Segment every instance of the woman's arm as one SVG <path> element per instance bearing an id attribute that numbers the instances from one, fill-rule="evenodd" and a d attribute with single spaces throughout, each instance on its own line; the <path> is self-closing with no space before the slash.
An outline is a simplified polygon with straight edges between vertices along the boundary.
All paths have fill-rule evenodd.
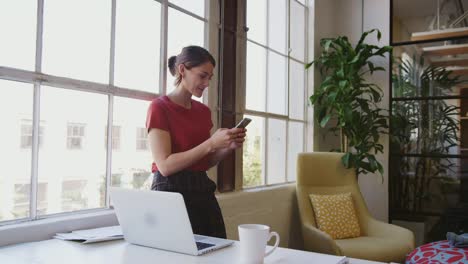
<path id="1" fill-rule="evenodd" d="M 171 138 L 170 133 L 161 129 L 153 128 L 149 131 L 148 138 L 154 162 L 155 162 L 161 174 L 165 176 L 171 175 L 184 169 L 194 164 L 207 155 L 221 149 L 228 148 L 235 140 L 233 132 L 229 129 L 219 129 L 208 139 L 197 146 L 187 151 L 176 153 L 172 153 L 171 144 Z"/>
<path id="2" fill-rule="evenodd" d="M 226 148 L 222 149 L 220 149 L 210 154 L 209 165 L 210 168 L 217 165 L 220 161 L 224 160 L 228 155 L 232 153 L 232 149 Z"/>

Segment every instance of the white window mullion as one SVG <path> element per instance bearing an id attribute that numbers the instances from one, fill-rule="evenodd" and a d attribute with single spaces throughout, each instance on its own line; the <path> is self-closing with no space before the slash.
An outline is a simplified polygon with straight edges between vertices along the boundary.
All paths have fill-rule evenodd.
<path id="1" fill-rule="evenodd" d="M 167 52 L 168 27 L 168 0 L 162 0 L 161 3 L 162 6 L 161 11 L 161 25 L 160 48 L 160 73 L 159 71 L 160 76 L 159 81 L 160 79 L 158 90 L 159 88 L 159 94 L 166 95 L 167 65 L 167 61 L 168 57 Z"/>
<path id="2" fill-rule="evenodd" d="M 37 219 L 37 210 L 38 184 L 38 171 L 39 141 L 40 119 L 40 93 L 41 89 L 39 84 L 34 84 L 33 109 L 33 123 L 32 142 L 32 146 L 31 173 L 30 196 L 30 219 Z"/>
<path id="3" fill-rule="evenodd" d="M 110 201 L 109 188 L 111 186 L 112 170 L 112 148 L 113 126 L 113 108 L 114 96 L 109 94 L 108 99 L 108 110 L 107 129 L 106 134 L 107 132 L 106 157 L 106 176 L 105 180 L 106 184 L 105 193 L 106 191 L 105 200 L 105 207 L 109 206 L 110 205 Z"/>
<path id="4" fill-rule="evenodd" d="M 113 120 L 113 103 L 114 97 L 111 93 L 108 96 L 108 106 L 107 129 L 106 160 L 105 187 L 105 207 L 109 206 L 110 202 L 109 187 L 111 186 L 112 168 L 112 152 Z M 116 0 L 112 0 L 111 21 L 111 36 L 110 55 L 109 82 L 111 88 L 114 84 L 115 60 L 115 46 L 116 24 Z"/>
<path id="5" fill-rule="evenodd" d="M 262 170 L 264 173 L 263 178 L 264 176 L 264 184 L 268 186 L 268 165 L 267 167 L 268 159 L 268 137 L 269 133 L 268 132 L 268 128 L 269 118 L 265 118 L 264 137 L 264 161 L 262 165 Z M 266 54 L 266 59 L 265 76 L 264 76 L 266 80 L 265 83 L 266 84 L 265 89 L 265 112 L 268 112 L 268 88 L 269 80 L 268 76 L 269 72 L 269 52 L 267 49 Z M 269 47 L 269 34 L 268 29 L 269 13 L 269 1 L 265 0 L 266 4 L 266 21 L 265 32 L 266 40 L 265 38 L 266 47 Z"/>
<path id="6" fill-rule="evenodd" d="M 37 219 L 38 174 L 39 142 L 40 116 L 40 91 L 41 91 L 39 82 L 34 84 L 33 103 L 33 120 L 32 149 L 31 170 L 30 195 L 30 204 L 29 208 L 30 212 L 30 219 Z M 38 0 L 37 7 L 36 43 L 35 66 L 35 72 L 41 72 L 42 62 L 42 54 L 43 32 L 43 22 L 44 0 Z"/>
<path id="7" fill-rule="evenodd" d="M 44 4 L 44 0 L 38 0 L 37 7 L 37 22 L 36 31 L 37 29 L 36 36 L 36 52 L 35 57 L 36 55 L 35 67 L 35 71 L 37 72 L 41 72 L 42 66 L 42 54 L 43 34 L 43 22 Z"/>
<path id="8" fill-rule="evenodd" d="M 110 86 L 114 86 L 115 58 L 115 45 L 116 25 L 116 0 L 112 0 L 111 9 L 111 28 L 110 49 L 110 53 L 109 78 L 109 82 Z"/>
<path id="9" fill-rule="evenodd" d="M 303 151 L 307 151 L 308 139 L 309 138 L 307 134 L 307 122 L 305 122 L 303 128 L 303 145 L 302 149 Z M 309 10 L 307 6 L 305 8 L 305 36 L 309 36 L 308 34 L 309 30 Z M 304 97 L 308 102 L 308 74 L 304 73 L 304 87 L 303 89 Z M 308 63 L 309 59 L 309 38 L 307 37 L 305 39 L 305 62 Z M 305 102 L 303 112 L 304 110 L 304 120 L 307 121 L 308 119 L 308 112 L 307 110 L 308 104 L 306 103 Z"/>
<path id="10" fill-rule="evenodd" d="M 304 142 L 303 151 L 308 151 L 308 147 L 310 146 L 310 150 L 313 150 L 313 130 L 314 132 L 313 126 L 313 107 L 308 108 L 308 104 L 304 104 L 304 119 L 305 123 L 304 128 Z M 308 102 L 308 96 L 312 91 L 308 92 L 314 88 L 311 84 L 309 87 L 309 81 L 314 81 L 309 79 L 309 73 L 305 71 L 304 78 L 305 78 L 304 83 L 305 87 L 303 92 L 305 97 Z M 310 8 L 306 7 L 305 25 L 306 31 L 306 36 L 308 36 L 311 28 L 314 28 L 309 25 L 310 19 Z M 306 57 L 306 63 L 309 63 L 309 54 L 311 58 L 314 55 L 309 53 L 309 51 L 313 52 L 308 45 L 313 42 L 309 42 L 309 38 L 308 37 L 304 40 L 306 41 L 305 47 Z M 314 65 L 312 68 L 309 68 L 309 72 L 313 72 L 310 74 L 313 74 Z M 309 125 L 309 117 L 312 119 Z"/>

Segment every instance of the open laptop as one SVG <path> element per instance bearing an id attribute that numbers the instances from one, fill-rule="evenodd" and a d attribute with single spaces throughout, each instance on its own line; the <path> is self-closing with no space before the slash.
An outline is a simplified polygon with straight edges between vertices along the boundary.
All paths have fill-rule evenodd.
<path id="1" fill-rule="evenodd" d="M 111 187 L 110 192 L 111 203 L 113 204 L 118 220 L 122 229 L 125 240 L 133 244 L 193 255 L 201 255 L 211 251 L 231 245 L 233 241 L 193 234 L 189 218 L 182 195 L 178 193 L 158 191 L 136 190 Z"/>

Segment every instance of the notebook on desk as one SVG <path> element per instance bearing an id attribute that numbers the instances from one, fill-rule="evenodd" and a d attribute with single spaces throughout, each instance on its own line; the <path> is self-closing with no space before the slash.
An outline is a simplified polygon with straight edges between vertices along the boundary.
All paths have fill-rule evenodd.
<path id="1" fill-rule="evenodd" d="M 178 193 L 157 191 L 135 190 L 111 187 L 110 192 L 111 202 L 113 205 L 125 239 L 129 243 L 182 253 L 193 255 L 201 255 L 211 251 L 231 245 L 234 241 L 198 235 L 194 235 L 191 226 L 188 215 L 182 195 Z"/>

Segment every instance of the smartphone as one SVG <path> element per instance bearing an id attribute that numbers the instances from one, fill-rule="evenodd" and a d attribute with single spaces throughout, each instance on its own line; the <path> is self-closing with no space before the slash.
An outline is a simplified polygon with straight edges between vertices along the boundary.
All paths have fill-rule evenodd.
<path id="1" fill-rule="evenodd" d="M 234 127 L 237 128 L 243 128 L 247 127 L 247 126 L 252 120 L 249 118 L 244 118 Z"/>

